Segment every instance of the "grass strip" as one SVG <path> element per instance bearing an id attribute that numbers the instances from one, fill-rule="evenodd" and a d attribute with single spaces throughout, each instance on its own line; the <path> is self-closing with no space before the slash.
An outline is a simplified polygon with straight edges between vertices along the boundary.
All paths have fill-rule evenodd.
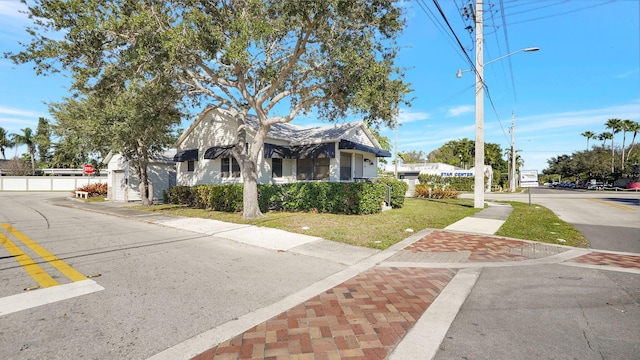
<path id="1" fill-rule="evenodd" d="M 542 206 L 534 204 L 530 206 L 526 203 L 516 202 L 508 202 L 514 209 L 510 216 L 498 231 L 496 235 L 514 238 L 537 241 L 548 243 L 580 247 L 588 247 L 589 243 L 580 232 L 576 230 L 574 226 L 561 220 L 550 210 Z"/>

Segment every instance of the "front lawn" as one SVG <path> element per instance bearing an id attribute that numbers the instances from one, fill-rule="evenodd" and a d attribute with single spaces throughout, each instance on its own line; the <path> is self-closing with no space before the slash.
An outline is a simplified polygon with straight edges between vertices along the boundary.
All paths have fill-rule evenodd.
<path id="1" fill-rule="evenodd" d="M 152 211 L 181 216 L 206 218 L 235 223 L 241 223 L 281 229 L 286 231 L 320 237 L 327 240 L 331 240 L 348 244 L 379 249 L 385 249 L 411 235 L 407 230 L 411 228 L 414 232 L 427 228 L 434 228 L 441 229 L 465 217 L 475 213 L 480 209 L 474 209 L 472 201 L 466 199 L 450 200 L 431 200 L 407 198 L 402 208 L 385 211 L 377 214 L 365 215 L 343 215 L 306 212 L 268 212 L 264 218 L 250 221 L 241 219 L 241 213 L 230 213 L 188 208 L 177 205 L 157 205 L 149 207 L 138 207 L 138 209 Z"/>

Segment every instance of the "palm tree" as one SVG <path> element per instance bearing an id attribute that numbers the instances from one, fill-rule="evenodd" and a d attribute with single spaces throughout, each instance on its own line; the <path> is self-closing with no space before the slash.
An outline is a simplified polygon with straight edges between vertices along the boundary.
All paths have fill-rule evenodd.
<path id="1" fill-rule="evenodd" d="M 32 175 L 35 174 L 35 136 L 30 128 L 20 129 L 24 134 L 13 134 L 13 142 L 17 145 L 26 145 L 28 152 L 30 156 L 32 168 Z"/>
<path id="2" fill-rule="evenodd" d="M 613 135 L 609 132 L 603 132 L 598 136 L 598 140 L 604 141 L 603 142 L 603 150 L 606 146 L 606 140 L 611 139 Z"/>
<path id="3" fill-rule="evenodd" d="M 589 150 L 589 140 L 595 138 L 596 136 L 594 132 L 590 131 L 586 131 L 581 134 L 581 135 L 586 137 L 587 139 L 587 150 Z"/>
<path id="4" fill-rule="evenodd" d="M 626 158 L 630 158 L 629 157 L 633 148 L 635 144 L 635 140 L 637 135 L 640 130 L 640 123 L 633 121 L 632 120 L 627 129 L 628 132 L 633 132 L 633 135 L 631 144 L 628 152 Z"/>
<path id="5" fill-rule="evenodd" d="M 4 128 L 0 127 L 0 152 L 5 160 L 6 160 L 5 151 L 6 148 L 10 148 L 14 146 L 14 144 L 11 140 L 9 135 Z"/>
<path id="6" fill-rule="evenodd" d="M 621 157 L 621 161 L 622 165 L 621 166 L 622 170 L 624 170 L 625 160 L 625 151 L 626 133 L 632 131 L 631 129 L 633 125 L 634 121 L 629 120 L 631 119 L 627 119 L 622 121 L 621 125 L 621 129 L 623 133 L 622 152 Z"/>
<path id="7" fill-rule="evenodd" d="M 616 133 L 620 132 L 620 131 L 622 127 L 622 120 L 615 118 L 611 118 L 606 122 L 605 126 L 606 128 L 611 130 L 612 136 L 611 140 L 612 144 L 612 155 L 611 164 L 612 162 L 611 169 L 611 173 L 615 172 L 615 157 L 614 138 Z"/>

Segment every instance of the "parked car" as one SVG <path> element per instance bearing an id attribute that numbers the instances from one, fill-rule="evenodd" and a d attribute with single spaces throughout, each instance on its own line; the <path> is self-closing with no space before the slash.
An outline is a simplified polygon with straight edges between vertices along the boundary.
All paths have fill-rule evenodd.
<path id="1" fill-rule="evenodd" d="M 604 184 L 599 182 L 595 182 L 597 183 L 588 183 L 587 188 L 587 189 L 592 190 L 603 190 L 604 188 Z"/>

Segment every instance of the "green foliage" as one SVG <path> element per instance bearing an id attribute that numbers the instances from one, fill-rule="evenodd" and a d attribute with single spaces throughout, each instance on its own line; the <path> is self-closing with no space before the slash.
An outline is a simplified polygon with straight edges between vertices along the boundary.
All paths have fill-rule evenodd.
<path id="1" fill-rule="evenodd" d="M 281 203 L 280 205 L 283 210 L 295 211 L 310 211 L 322 213 L 347 214 L 368 214 L 380 212 L 386 189 L 381 184 L 363 183 L 341 183 L 319 182 L 302 182 L 300 183 L 285 184 L 281 186 Z"/>
<path id="2" fill-rule="evenodd" d="M 404 203 L 406 193 L 409 187 L 408 184 L 403 181 L 392 178 L 380 178 L 377 180 L 392 188 L 391 189 L 391 204 L 388 204 L 393 208 L 401 208 Z"/>
<path id="3" fill-rule="evenodd" d="M 84 191 L 88 192 L 88 196 L 89 198 L 94 197 L 106 197 L 108 194 L 108 184 L 106 183 L 94 183 L 86 185 L 85 185 L 78 188 L 73 191 Z"/>
<path id="4" fill-rule="evenodd" d="M 193 206 L 194 202 L 193 197 L 192 188 L 188 186 L 175 186 L 166 190 L 167 198 L 167 202 L 170 204 L 176 204 L 180 205 Z"/>
<path id="5" fill-rule="evenodd" d="M 398 1 L 342 0 L 216 1 L 111 1 L 52 0 L 31 2 L 27 12 L 35 24 L 27 29 L 30 39 L 25 41 L 22 51 L 5 55 L 18 64 L 32 64 L 38 74 L 64 70 L 74 79 L 71 88 L 82 96 L 95 95 L 116 105 L 94 114 L 108 114 L 117 125 L 119 135 L 126 135 L 126 129 L 138 139 L 113 137 L 117 147 L 132 146 L 129 140 L 144 141 L 145 121 L 123 122 L 117 116 L 144 121 L 144 114 L 151 113 L 145 124 L 153 130 L 159 120 L 152 111 L 155 107 L 161 115 L 163 95 L 169 93 L 167 104 L 173 105 L 172 91 L 149 96 L 148 104 L 141 103 L 145 88 L 164 90 L 176 86 L 181 90 L 181 100 L 191 100 L 198 104 L 204 101 L 220 107 L 237 110 L 240 123 L 249 111 L 257 116 L 261 131 L 266 131 L 273 123 L 270 113 L 273 108 L 291 109 L 277 120 L 290 123 L 299 113 L 314 112 L 318 118 L 331 121 L 358 114 L 370 124 L 393 124 L 395 111 L 400 104 L 409 104 L 405 97 L 411 91 L 404 79 L 404 70 L 395 64 L 399 49 L 396 41 L 405 26 L 402 4 Z M 255 137 L 247 154 L 241 154 L 240 162 L 251 164 L 243 170 L 252 173 L 244 178 L 253 186 L 263 138 Z M 261 216 L 253 202 L 247 204 L 245 218 L 255 218 Z"/>
<path id="6" fill-rule="evenodd" d="M 398 155 L 404 164 L 415 164 L 423 162 L 424 160 L 425 155 L 423 151 L 419 151 L 411 150 L 413 151 L 399 152 Z"/>
<path id="7" fill-rule="evenodd" d="M 260 209 L 263 213 L 269 210 L 299 211 L 325 213 L 344 214 L 370 214 L 380 212 L 386 191 L 385 185 L 378 183 L 340 183 L 318 182 L 302 182 L 281 185 L 265 184 L 258 187 Z M 166 196 L 168 203 L 186 205 L 197 208 L 228 212 L 237 212 L 243 210 L 243 187 L 240 183 L 232 185 L 199 185 L 192 187 L 178 186 L 167 189 Z"/>
<path id="8" fill-rule="evenodd" d="M 419 198 L 438 199 L 455 199 L 459 198 L 460 192 L 450 188 L 447 189 L 443 188 L 433 187 L 428 185 L 422 184 L 418 184 L 415 188 L 414 195 Z"/>
<path id="9" fill-rule="evenodd" d="M 462 139 L 449 141 L 439 148 L 431 152 L 426 158 L 431 162 L 435 162 L 444 163 L 469 169 L 474 165 L 475 149 L 475 141 L 464 138 Z M 490 165 L 495 170 L 502 172 L 508 172 L 507 162 L 502 157 L 502 150 L 499 144 L 485 142 L 485 165 Z"/>
<path id="10" fill-rule="evenodd" d="M 418 179 L 421 184 L 426 184 L 431 185 L 435 189 L 448 189 L 458 191 L 472 191 L 474 183 L 474 177 L 443 177 L 439 175 L 421 174 Z"/>

